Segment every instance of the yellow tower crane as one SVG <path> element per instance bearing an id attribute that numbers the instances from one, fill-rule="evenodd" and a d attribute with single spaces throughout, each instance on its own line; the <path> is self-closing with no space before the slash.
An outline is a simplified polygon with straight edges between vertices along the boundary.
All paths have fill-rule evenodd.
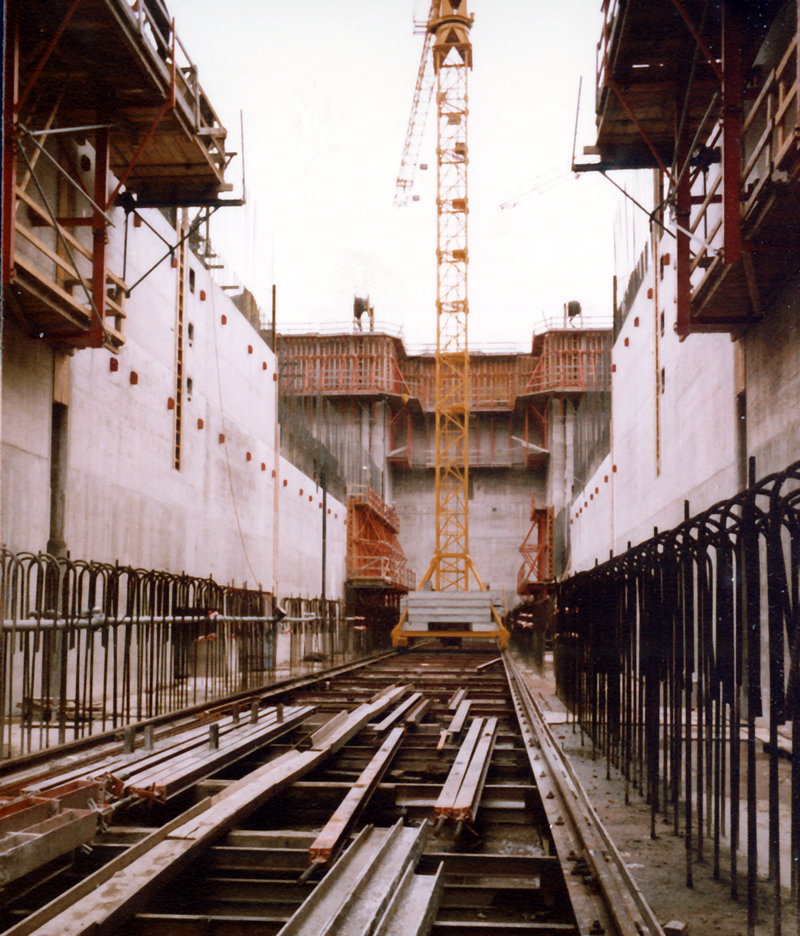
<path id="1" fill-rule="evenodd" d="M 437 333 L 435 365 L 435 550 L 417 595 L 409 595 L 409 604 L 392 636 L 395 646 L 406 646 L 409 639 L 429 637 L 431 630 L 447 631 L 448 638 L 475 637 L 497 639 L 503 648 L 509 637 L 470 557 L 468 502 L 469 480 L 469 447 L 468 252 L 468 108 L 467 75 L 473 64 L 470 31 L 474 18 L 467 13 L 467 0 L 432 0 L 429 18 L 397 187 L 396 203 L 405 204 L 413 179 L 416 157 L 425 120 L 420 108 L 427 105 L 433 85 L 428 76 L 431 64 L 435 75 L 437 112 Z M 470 592 L 471 576 L 484 596 Z M 450 590 L 445 598 L 438 594 Z"/>

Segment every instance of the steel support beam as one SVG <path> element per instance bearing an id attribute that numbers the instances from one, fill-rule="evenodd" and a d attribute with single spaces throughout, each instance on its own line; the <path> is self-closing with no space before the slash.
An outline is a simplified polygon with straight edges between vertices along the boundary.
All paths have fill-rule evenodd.
<path id="1" fill-rule="evenodd" d="M 679 338 L 683 338 L 691 334 L 691 254 L 689 233 L 691 221 L 691 180 L 689 172 L 680 172 L 677 181 L 675 193 L 677 297 L 676 328 Z M 680 167 L 684 166 L 689 156 L 689 145 L 685 134 L 679 138 L 680 105 L 685 95 L 685 85 L 681 82 L 676 89 L 676 165 Z M 654 276 L 659 277 L 659 270 L 655 269 Z"/>
<path id="2" fill-rule="evenodd" d="M 362 773 L 345 798 L 309 849 L 309 855 L 312 861 L 318 864 L 329 862 L 339 847 L 345 834 L 358 814 L 366 804 L 377 787 L 398 750 L 404 734 L 404 728 L 399 727 L 392 730 L 379 750 Z"/>
<path id="3" fill-rule="evenodd" d="M 16 209 L 16 162 L 17 100 L 19 80 L 19 33 L 16 4 L 10 4 L 6 11 L 6 23 L 4 53 L 4 80 L 2 172 L 2 283 L 6 287 L 13 279 Z"/>
<path id="4" fill-rule="evenodd" d="M 98 317 L 93 317 L 89 335 L 81 342 L 90 347 L 102 347 L 104 336 L 102 321 L 105 317 L 106 299 L 106 248 L 108 240 L 105 218 L 108 206 L 109 138 L 109 129 L 105 127 L 98 130 L 95 135 L 94 200 L 96 207 L 93 212 L 92 234 L 93 240 L 92 275 L 92 291 L 95 309 Z"/>
<path id="5" fill-rule="evenodd" d="M 723 258 L 726 265 L 735 264 L 741 257 L 742 248 L 740 227 L 741 219 L 740 193 L 741 185 L 742 74 L 741 47 L 741 10 L 736 0 L 728 0 L 722 6 L 722 30 L 723 66 L 722 85 L 723 89 L 722 106 L 723 140 L 722 153 L 724 226 L 723 231 Z"/>

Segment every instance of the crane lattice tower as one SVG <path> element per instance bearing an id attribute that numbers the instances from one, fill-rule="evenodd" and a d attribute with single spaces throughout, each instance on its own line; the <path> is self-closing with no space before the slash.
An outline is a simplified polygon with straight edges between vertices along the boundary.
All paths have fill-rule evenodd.
<path id="1" fill-rule="evenodd" d="M 444 0 L 434 3 L 428 29 L 433 38 L 432 55 L 436 77 L 437 123 L 437 315 L 435 427 L 436 465 L 436 550 L 422 582 L 432 578 L 435 589 L 457 588 L 469 591 L 470 572 L 482 587 L 469 555 L 468 541 L 469 399 L 468 304 L 468 108 L 467 75 L 473 64 L 470 31 L 473 18 L 467 14 L 467 0 Z"/>

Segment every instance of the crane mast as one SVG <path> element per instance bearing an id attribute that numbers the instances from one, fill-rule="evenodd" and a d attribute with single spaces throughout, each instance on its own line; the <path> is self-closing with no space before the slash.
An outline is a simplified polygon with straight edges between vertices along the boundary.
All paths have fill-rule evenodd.
<path id="1" fill-rule="evenodd" d="M 435 367 L 436 527 L 435 552 L 422 583 L 431 578 L 437 591 L 449 588 L 469 590 L 470 572 L 483 588 L 469 555 L 468 522 L 469 460 L 468 431 L 469 416 L 468 281 L 468 108 L 467 75 L 473 64 L 470 31 L 473 19 L 467 13 L 467 0 L 440 0 L 433 5 L 428 31 L 432 38 L 432 55 L 436 81 L 437 123 L 437 334 Z"/>
<path id="2" fill-rule="evenodd" d="M 406 200 L 413 176 L 408 143 L 420 125 L 417 111 L 422 100 L 427 51 L 430 47 L 435 78 L 437 112 L 437 331 L 435 363 L 435 551 L 417 592 L 409 595 L 407 605 L 392 633 L 393 646 L 404 647 L 412 640 L 426 639 L 436 630 L 453 639 L 474 638 L 495 640 L 502 650 L 510 637 L 472 562 L 469 551 L 469 435 L 470 387 L 468 325 L 468 110 L 467 75 L 473 64 L 470 30 L 474 18 L 467 13 L 467 0 L 433 0 L 398 186 L 398 204 Z M 483 596 L 470 591 L 471 575 Z M 422 593 L 427 582 L 434 587 L 430 597 Z"/>

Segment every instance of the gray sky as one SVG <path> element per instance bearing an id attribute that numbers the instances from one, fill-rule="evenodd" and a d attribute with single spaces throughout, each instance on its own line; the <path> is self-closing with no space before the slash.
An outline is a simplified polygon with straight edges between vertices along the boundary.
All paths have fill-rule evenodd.
<path id="1" fill-rule="evenodd" d="M 350 322 L 354 293 L 371 296 L 378 320 L 399 325 L 410 344 L 435 342 L 436 259 L 435 174 L 435 112 L 431 111 L 420 157 L 432 170 L 416 175 L 420 201 L 398 209 L 392 201 L 424 37 L 413 34 L 413 14 L 427 15 L 427 0 L 167 0 L 179 35 L 199 69 L 200 81 L 229 132 L 228 147 L 239 151 L 239 111 L 244 117 L 248 205 L 243 209 L 224 209 L 211 234 L 221 253 L 267 309 L 272 282 L 277 283 L 279 324 Z M 593 142 L 595 50 L 601 27 L 600 0 L 470 0 L 474 69 L 469 76 L 469 249 L 470 344 L 475 348 L 494 342 L 528 342 L 535 323 L 561 315 L 565 301 L 578 298 L 587 314 L 610 315 L 613 264 L 612 225 L 617 196 L 609 182 L 591 173 L 578 178 L 569 173 L 580 76 L 583 80 L 578 149 Z M 236 159 L 228 179 L 239 185 L 241 165 Z"/>

